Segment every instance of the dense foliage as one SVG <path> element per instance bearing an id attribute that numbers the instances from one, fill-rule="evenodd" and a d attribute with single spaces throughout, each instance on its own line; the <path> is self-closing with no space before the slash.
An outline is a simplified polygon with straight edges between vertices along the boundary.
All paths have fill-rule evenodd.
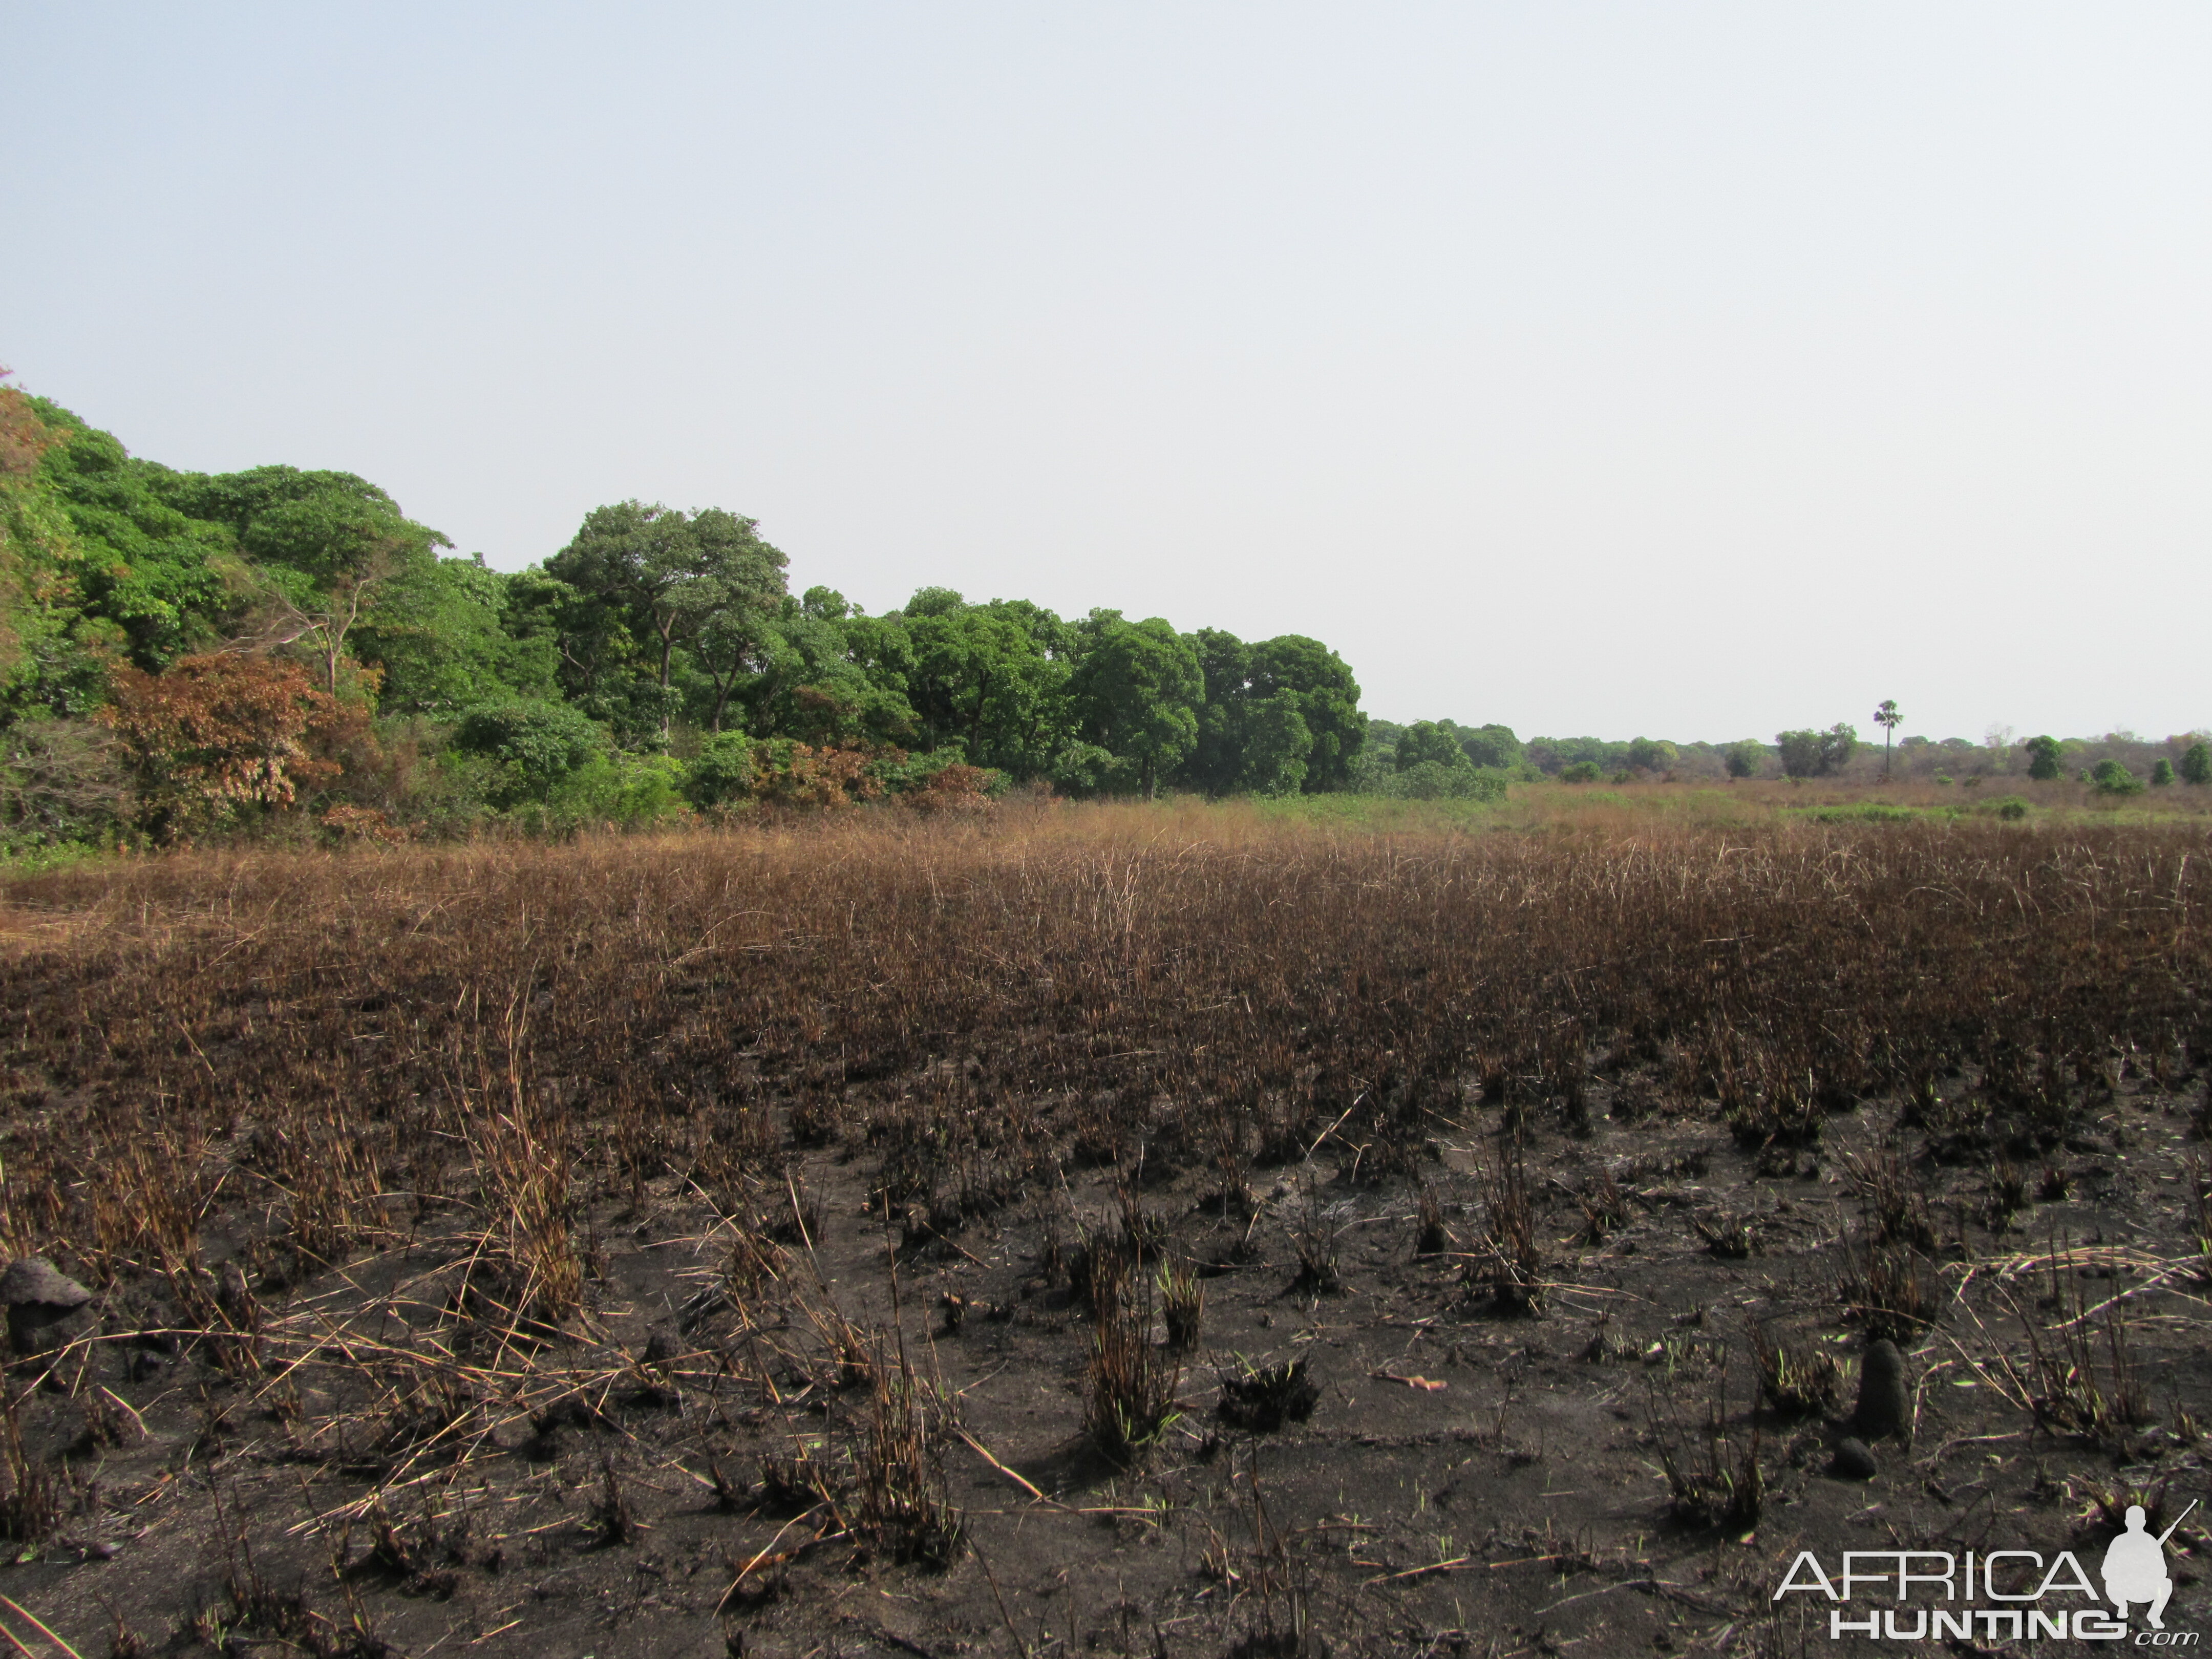
<path id="1" fill-rule="evenodd" d="M 904 606 L 872 617 L 825 586 L 790 592 L 785 557 L 749 519 L 714 507 L 690 514 L 633 501 L 603 506 L 544 564 L 509 575 L 464 556 L 366 479 L 278 466 L 220 477 L 179 472 L 142 459 L 52 403 L 0 389 L 0 731 L 8 734 L 4 836 L 17 843 L 107 830 L 170 838 L 284 817 L 343 830 L 450 829 L 495 815 L 545 823 L 896 798 L 929 811 L 975 803 L 1018 783 L 1070 793 L 1299 793 L 1350 786 L 1368 726 L 1351 669 L 1322 641 L 1292 635 L 1256 642 L 1102 609 L 1073 620 L 1021 599 L 975 603 L 945 587 L 922 587 Z"/>

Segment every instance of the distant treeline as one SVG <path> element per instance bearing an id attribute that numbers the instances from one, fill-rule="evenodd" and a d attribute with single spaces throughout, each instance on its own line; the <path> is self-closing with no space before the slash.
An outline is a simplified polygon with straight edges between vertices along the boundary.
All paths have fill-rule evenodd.
<path id="1" fill-rule="evenodd" d="M 519 574 L 493 571 L 356 475 L 272 465 L 222 476 L 179 471 L 129 455 L 120 442 L 50 402 L 0 386 L 0 847 L 118 837 L 157 840 L 288 825 L 354 836 L 459 832 L 490 819 L 550 825 L 888 799 L 929 811 L 969 809 L 1012 787 L 1082 795 L 1187 790 L 1222 796 L 1350 791 L 1419 797 L 1495 798 L 1515 779 L 1634 779 L 1864 770 L 1870 763 L 1847 726 L 1727 745 L 1518 737 L 1504 726 L 1370 720 L 1350 667 L 1322 641 L 1292 634 L 1256 642 L 1102 609 L 1070 619 L 1023 599 L 977 602 L 927 586 L 898 608 L 872 616 L 826 586 L 789 592 L 786 556 L 738 514 L 617 502 L 588 514 L 568 546 Z M 1965 776 L 2013 769 L 2014 746 L 1905 739 L 1893 762 L 1904 773 Z M 2150 769 L 2141 744 L 2118 737 L 2067 751 L 2085 769 L 2115 752 Z"/>
<path id="2" fill-rule="evenodd" d="M 79 836 L 101 824 L 173 836 L 285 814 L 366 833 L 456 827 L 488 814 L 586 820 L 895 796 L 941 808 L 1026 784 L 1062 793 L 1298 793 L 1349 787 L 1368 726 L 1352 670 L 1322 641 L 1296 635 L 1255 641 L 1103 609 L 1071 619 L 1022 599 L 972 603 L 950 589 L 925 586 L 900 608 L 871 616 L 827 586 L 789 592 L 786 557 L 740 515 L 620 502 L 592 512 L 567 546 L 525 572 L 502 574 L 405 515 L 385 491 L 354 475 L 272 466 L 216 477 L 148 463 L 52 403 L 0 389 L 0 726 L 6 733 L 2 829 L 15 841 Z"/>
<path id="3" fill-rule="evenodd" d="M 1994 731 L 1980 740 L 1907 736 L 1890 746 L 1862 739 L 1853 724 L 1778 732 L 1771 743 L 1749 738 L 1726 744 L 1537 737 L 1521 742 L 1505 726 L 1465 726 L 1448 720 L 1401 725 L 1372 718 L 1365 746 L 1352 768 L 1353 788 L 1433 796 L 1478 796 L 1498 793 L 1511 781 L 1550 778 L 1573 783 L 1817 777 L 1869 781 L 1880 778 L 1972 786 L 1990 778 L 2075 779 L 2115 793 L 2174 782 L 2212 783 L 2212 732 L 2197 731 L 2154 740 L 2122 731 L 2092 738 L 2019 738 L 2009 730 Z"/>

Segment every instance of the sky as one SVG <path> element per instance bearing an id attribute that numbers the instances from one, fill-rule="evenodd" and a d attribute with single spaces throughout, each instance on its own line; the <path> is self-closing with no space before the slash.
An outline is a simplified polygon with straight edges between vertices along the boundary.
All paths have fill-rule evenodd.
<path id="1" fill-rule="evenodd" d="M 1901 734 L 2172 732 L 2212 724 L 2203 629 L 2212 597 L 2212 15 L 2200 3 L 1306 3 L 519 5 L 0 3 L 0 363 L 151 459 L 215 471 L 276 462 L 355 471 L 504 570 L 556 552 L 592 506 L 628 498 L 744 512 L 789 556 L 794 589 L 823 583 L 878 611 L 923 586 L 1328 642 L 1352 664 L 1373 714 L 1510 724 L 1522 734 L 1728 739 L 1904 710 Z"/>

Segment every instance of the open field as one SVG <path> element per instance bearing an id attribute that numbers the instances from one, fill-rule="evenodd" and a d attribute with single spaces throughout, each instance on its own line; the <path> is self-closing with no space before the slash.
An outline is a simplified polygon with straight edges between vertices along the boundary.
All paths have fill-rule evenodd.
<path id="1" fill-rule="evenodd" d="M 1482 811 L 1006 806 L 985 821 L 884 814 L 719 834 L 313 854 L 198 853 L 18 876 L 0 890 L 0 1253 L 47 1258 L 91 1300 L 17 1309 L 0 1437 L 1 1589 L 80 1651 L 780 1655 L 1826 1652 L 1827 1601 L 1771 1595 L 1799 1549 L 2077 1550 L 2091 1570 L 2132 1492 L 2162 1528 L 2207 1483 L 2212 1244 L 2203 1163 L 2212 1048 L 2212 823 L 2181 789 L 2111 811 L 2065 785 L 2014 821 L 1978 810 L 1869 822 L 1844 796 L 1758 785 L 1737 790 L 1534 788 Z M 1853 1416 L 1862 1353 L 1878 1337 L 1905 1352 L 1901 1425 Z M 2172 1536 L 2176 1627 L 2201 1622 L 2203 1507 Z"/>

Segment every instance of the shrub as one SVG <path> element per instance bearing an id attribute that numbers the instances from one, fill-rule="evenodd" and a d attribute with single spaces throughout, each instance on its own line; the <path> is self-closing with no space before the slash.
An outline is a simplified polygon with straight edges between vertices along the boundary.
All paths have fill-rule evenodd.
<path id="1" fill-rule="evenodd" d="M 1581 784 L 1598 781 L 1603 775 L 1602 771 L 1596 763 L 1587 760 L 1575 763 L 1561 769 L 1558 775 L 1559 781 L 1571 784 Z"/>
<path id="2" fill-rule="evenodd" d="M 614 793 L 606 816 L 623 824 L 647 823 L 684 814 L 688 769 L 684 763 L 668 755 L 624 757 L 617 762 Z"/>
<path id="3" fill-rule="evenodd" d="M 92 839 L 112 830 L 129 813 L 130 793 L 115 738 L 92 722 L 70 719 L 29 718 L 0 732 L 0 851 Z"/>
<path id="4" fill-rule="evenodd" d="M 2203 741 L 2197 741 L 2184 753 L 2179 771 L 2184 781 L 2192 785 L 2212 783 L 2212 747 Z"/>
<path id="5" fill-rule="evenodd" d="M 2131 795 L 2140 792 L 2144 786 L 2120 761 L 2108 756 L 2097 763 L 2089 775 L 2090 782 L 2099 793 L 2115 796 Z"/>
<path id="6" fill-rule="evenodd" d="M 2024 748 L 2029 758 L 2028 776 L 2036 781 L 2049 781 L 2059 777 L 2061 769 L 2061 746 L 2058 740 L 2046 734 L 2028 740 Z"/>
<path id="7" fill-rule="evenodd" d="M 854 795 L 872 799 L 884 793 L 882 785 L 868 773 L 869 756 L 860 749 L 817 748 L 787 738 L 774 738 L 759 744 L 756 752 L 761 776 L 757 787 L 762 799 L 790 806 L 834 808 L 851 805 Z"/>
<path id="8" fill-rule="evenodd" d="M 2029 807 L 2027 802 L 2017 796 L 2006 796 L 1992 804 L 1996 817 L 2007 821 L 2018 821 L 2028 816 Z"/>
<path id="9" fill-rule="evenodd" d="M 1106 787 L 1116 762 L 1111 750 L 1091 742 L 1070 742 L 1054 755 L 1046 774 L 1054 789 L 1070 795 L 1085 796 L 1099 793 Z"/>
<path id="10" fill-rule="evenodd" d="M 1004 787 L 1005 775 L 959 762 L 938 769 L 920 785 L 900 797 L 900 804 L 921 813 L 975 812 L 988 809 L 996 789 Z"/>
<path id="11" fill-rule="evenodd" d="M 112 705 L 101 714 L 136 765 L 142 802 L 154 830 L 162 834 L 218 820 L 243 807 L 283 808 L 293 805 L 301 785 L 325 781 L 339 773 L 337 763 L 316 757 L 310 747 L 342 718 L 337 700 L 313 687 L 302 663 L 226 653 L 179 658 L 160 676 L 125 666 L 114 677 Z"/>
<path id="12" fill-rule="evenodd" d="M 1765 746 L 1748 739 L 1729 744 L 1723 751 L 1723 758 L 1728 775 L 1732 779 L 1747 779 L 1756 776 L 1763 769 L 1766 756 Z"/>
<path id="13" fill-rule="evenodd" d="M 710 738 L 688 766 L 684 792 L 692 806 L 704 808 L 732 805 L 751 798 L 757 775 L 753 741 L 740 732 L 721 732 Z"/>
<path id="14" fill-rule="evenodd" d="M 2153 787 L 2162 787 L 2171 786 L 2176 780 L 2175 769 L 2171 761 L 2167 757 L 2160 757 L 2154 761 L 2149 775 L 2148 782 Z"/>
<path id="15" fill-rule="evenodd" d="M 1492 801 L 1502 799 L 1506 792 L 1505 781 L 1493 775 L 1476 769 L 1462 762 L 1456 764 L 1425 760 L 1398 772 L 1385 786 L 1385 793 L 1412 799 L 1470 799 Z"/>
<path id="16" fill-rule="evenodd" d="M 1470 763 L 1453 732 L 1431 720 L 1413 722 L 1400 736 L 1394 754 L 1395 769 L 1402 774 L 1420 766 L 1466 767 Z"/>
<path id="17" fill-rule="evenodd" d="M 501 764 L 507 776 L 493 793 L 493 804 L 504 807 L 526 802 L 548 803 L 563 781 L 605 753 L 605 732 L 587 715 L 570 705 L 532 699 L 513 699 L 476 706 L 464 714 L 453 742 L 461 752 L 484 756 Z"/>

